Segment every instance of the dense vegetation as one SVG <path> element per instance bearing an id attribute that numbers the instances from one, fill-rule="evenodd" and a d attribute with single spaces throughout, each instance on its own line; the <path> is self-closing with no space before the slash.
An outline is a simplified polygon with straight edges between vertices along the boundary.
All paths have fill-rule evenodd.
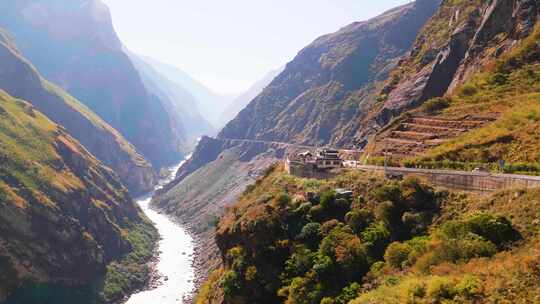
<path id="1" fill-rule="evenodd" d="M 517 276 L 527 276 L 522 284 L 531 284 L 539 275 L 531 263 L 536 256 L 537 234 L 540 222 L 533 220 L 539 203 L 538 192 L 521 191 L 498 194 L 488 198 L 435 190 L 418 180 L 409 178 L 402 181 L 386 181 L 379 177 L 355 172 L 345 172 L 333 180 L 323 181 L 300 179 L 289 176 L 279 168 L 274 168 L 254 186 L 249 188 L 235 205 L 223 216 L 217 229 L 217 242 L 223 256 L 224 267 L 215 272 L 199 293 L 197 303 L 339 303 L 347 303 L 353 299 L 357 303 L 440 303 L 448 299 L 462 303 L 481 296 L 508 299 L 514 296 L 527 300 L 527 295 L 520 290 L 505 294 L 493 286 L 514 286 Z M 504 273 L 497 267 L 482 270 L 481 276 L 477 274 L 482 265 L 496 265 L 500 260 L 518 265 L 512 272 Z M 353 190 L 353 197 L 341 196 L 335 192 L 338 187 Z M 494 280 L 483 280 L 489 275 Z"/>

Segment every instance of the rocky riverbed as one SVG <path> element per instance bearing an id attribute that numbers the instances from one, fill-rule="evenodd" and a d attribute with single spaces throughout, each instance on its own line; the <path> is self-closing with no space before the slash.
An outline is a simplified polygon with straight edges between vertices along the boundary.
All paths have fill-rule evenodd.
<path id="1" fill-rule="evenodd" d="M 150 204 L 153 193 L 136 200 L 149 219 L 153 221 L 159 232 L 161 238 L 159 242 L 158 247 L 154 270 L 155 274 L 147 290 L 134 294 L 127 300 L 126 304 L 145 304 L 149 303 L 164 304 L 182 303 L 191 298 L 195 288 L 195 279 L 196 273 L 194 264 L 195 244 L 194 240 L 187 229 L 176 223 L 167 216 L 152 208 Z M 162 180 L 158 188 L 168 182 L 179 166 L 176 166 L 170 169 L 171 176 Z"/>

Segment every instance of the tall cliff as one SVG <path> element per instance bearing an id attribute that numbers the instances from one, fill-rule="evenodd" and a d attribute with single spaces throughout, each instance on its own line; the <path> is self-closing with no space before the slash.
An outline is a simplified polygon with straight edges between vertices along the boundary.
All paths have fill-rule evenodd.
<path id="1" fill-rule="evenodd" d="M 152 167 L 125 138 L 85 106 L 59 88 L 45 80 L 34 67 L 17 48 L 6 32 L 0 29 L 0 88 L 14 96 L 28 101 L 54 121 L 64 126 L 69 134 L 80 141 L 91 153 L 105 164 L 115 170 L 123 182 L 133 194 L 140 194 L 151 190 L 154 186 L 156 177 Z"/>
<path id="2" fill-rule="evenodd" d="M 375 119 L 369 121 L 372 128 L 379 128 L 404 111 L 417 107 L 433 97 L 440 97 L 453 91 L 456 87 L 465 82 L 475 73 L 479 72 L 489 63 L 503 55 L 512 47 L 531 33 L 537 20 L 540 7 L 536 0 L 476 0 L 474 1 L 444 1 L 436 15 L 429 21 L 419 35 L 410 52 L 392 73 L 381 92 L 379 98 L 380 102 L 375 109 Z M 367 136 L 365 124 L 363 130 L 359 130 L 358 137 Z"/>
<path id="3" fill-rule="evenodd" d="M 184 130 L 177 124 L 166 108 L 166 104 L 156 96 L 149 93 L 123 47 L 113 28 L 108 8 L 99 0 L 78 0 L 74 1 L 60 0 L 47 1 L 27 0 L 7 0 L 0 4 L 3 15 L 0 24 L 10 32 L 22 52 L 43 74 L 45 78 L 59 85 L 82 102 L 117 130 L 126 138 L 157 168 L 167 165 L 183 158 L 181 149 L 185 137 Z"/>
<path id="4" fill-rule="evenodd" d="M 125 291 L 141 287 L 147 270 L 145 264 L 150 255 L 140 250 L 141 246 L 151 248 L 157 233 L 134 203 L 114 172 L 100 163 L 62 127 L 52 122 L 29 103 L 12 97 L 0 90 L 0 278 L 0 301 L 8 299 L 8 303 L 71 303 L 92 303 L 122 298 Z M 136 253 L 138 260 L 128 268 L 121 269 L 122 260 L 131 253 Z M 124 281 L 120 284 L 106 277 L 113 273 Z"/>
<path id="5" fill-rule="evenodd" d="M 277 78 L 232 121 L 218 135 L 222 138 L 235 138 L 258 139 L 298 143 L 321 144 L 344 142 L 352 142 L 357 120 L 367 114 L 374 101 L 372 92 L 376 87 L 376 83 L 385 80 L 389 72 L 412 45 L 420 29 L 439 7 L 439 0 L 422 0 L 398 7 L 368 21 L 354 23 L 333 34 L 323 36 L 301 51 Z"/>

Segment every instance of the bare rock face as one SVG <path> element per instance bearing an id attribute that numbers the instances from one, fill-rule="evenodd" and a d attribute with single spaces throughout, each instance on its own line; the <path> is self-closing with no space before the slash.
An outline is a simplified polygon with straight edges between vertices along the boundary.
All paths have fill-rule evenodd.
<path id="1" fill-rule="evenodd" d="M 63 125 L 72 137 L 76 138 L 95 156 L 106 165 L 114 169 L 128 189 L 135 195 L 151 191 L 156 181 L 156 175 L 153 168 L 123 136 L 77 100 L 59 88 L 46 81 L 29 61 L 25 59 L 7 33 L 2 33 L 0 37 L 0 88 L 6 91 L 13 96 L 29 101 L 40 111 L 56 122 Z"/>
<path id="2" fill-rule="evenodd" d="M 492 1 L 467 1 L 456 4 L 450 1 L 444 1 L 441 7 L 423 29 L 409 55 L 401 61 L 398 67 L 382 92 L 385 102 L 377 117 L 378 126 L 383 126 L 396 116 L 405 110 L 417 107 L 430 98 L 443 96 L 465 81 L 474 73 L 480 70 L 488 61 L 498 57 L 521 39 L 527 36 L 536 22 L 539 10 L 538 1 L 502 0 Z M 434 39 L 436 31 L 441 38 Z"/>
<path id="3" fill-rule="evenodd" d="M 335 33 L 320 37 L 299 53 L 293 61 L 288 64 L 283 72 L 231 122 L 222 130 L 218 137 L 225 139 L 235 139 L 242 138 L 310 144 L 324 144 L 351 143 L 351 135 L 356 126 L 356 121 L 367 114 L 374 100 L 372 93 L 378 81 L 383 81 L 402 55 L 408 51 L 420 29 L 437 9 L 440 1 L 417 1 L 389 11 L 368 21 L 354 23 Z"/>

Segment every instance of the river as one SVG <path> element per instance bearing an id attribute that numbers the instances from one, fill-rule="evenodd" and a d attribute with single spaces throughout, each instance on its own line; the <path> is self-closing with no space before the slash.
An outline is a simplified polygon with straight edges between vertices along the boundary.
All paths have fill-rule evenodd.
<path id="1" fill-rule="evenodd" d="M 160 285 L 154 289 L 134 294 L 128 299 L 127 304 L 165 304 L 182 303 L 184 297 L 188 297 L 194 291 L 194 285 L 195 271 L 193 266 L 194 252 L 194 241 L 186 230 L 172 221 L 165 215 L 159 213 L 151 208 L 150 205 L 152 194 L 146 196 L 136 200 L 149 219 L 153 221 L 160 234 L 159 251 L 157 270 L 161 276 Z M 170 168 L 170 176 L 162 180 L 156 188 L 162 187 L 166 183 L 172 180 L 180 165 Z"/>

